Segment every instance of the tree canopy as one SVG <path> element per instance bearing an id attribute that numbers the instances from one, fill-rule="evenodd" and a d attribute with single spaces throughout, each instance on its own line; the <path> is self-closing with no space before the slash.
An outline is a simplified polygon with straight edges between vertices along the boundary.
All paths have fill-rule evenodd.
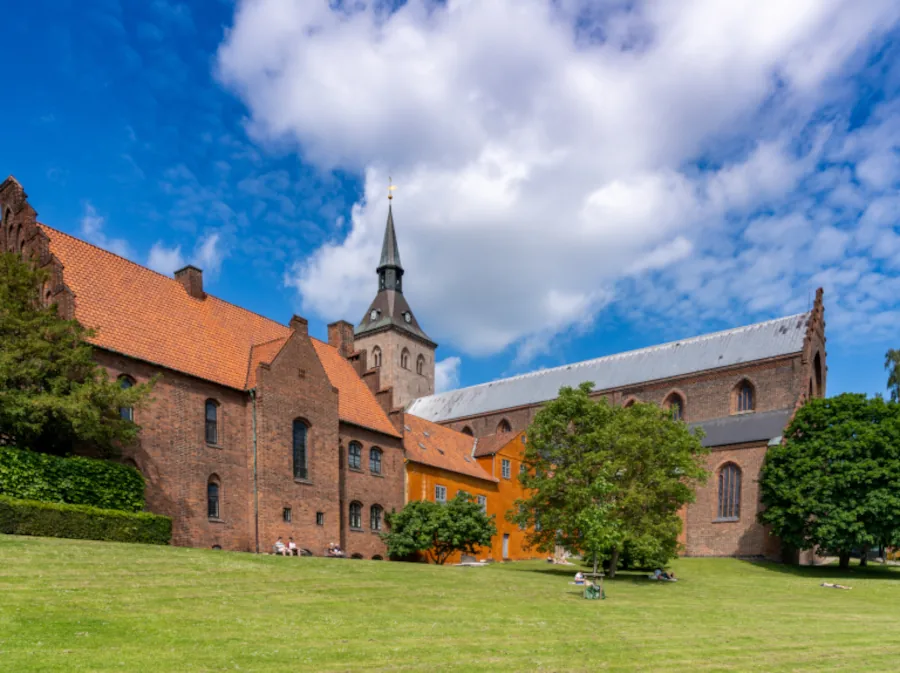
<path id="1" fill-rule="evenodd" d="M 897 402 L 900 401 L 900 350 L 896 349 L 889 349 L 885 355 L 885 368 L 888 372 L 888 376 L 887 387 L 889 391 L 891 401 Z"/>
<path id="2" fill-rule="evenodd" d="M 59 316 L 56 306 L 43 306 L 40 288 L 47 279 L 47 274 L 12 253 L 1 253 L 0 258 L 0 417 L 0 444 L 15 445 L 21 448 L 61 454 L 85 447 L 110 455 L 118 447 L 134 440 L 140 428 L 119 410 L 136 407 L 149 395 L 150 385 L 142 384 L 125 389 L 116 381 L 110 380 L 105 370 L 94 362 L 92 347 L 86 340 L 93 334 L 74 320 L 66 320 Z"/>
<path id="3" fill-rule="evenodd" d="M 812 399 L 799 409 L 785 433 L 785 443 L 768 450 L 760 478 L 761 499 L 765 509 L 758 515 L 761 522 L 772 526 L 772 532 L 794 549 L 816 549 L 840 557 L 841 567 L 847 567 L 852 550 L 866 551 L 876 546 L 900 543 L 900 404 L 858 394 L 845 394 L 828 399 Z"/>
<path id="4" fill-rule="evenodd" d="M 492 517 L 488 517 L 469 495 L 461 492 L 444 505 L 428 501 L 411 501 L 400 511 L 386 516 L 391 531 L 382 536 L 392 558 L 404 558 L 419 552 L 426 552 L 432 562 L 443 565 L 455 551 L 475 554 L 478 547 L 490 546 L 492 538 L 497 532 Z"/>
<path id="5" fill-rule="evenodd" d="M 529 427 L 524 458 L 527 469 L 518 476 L 529 497 L 517 502 L 517 508 L 507 518 L 529 529 L 528 544 L 548 552 L 558 543 L 581 553 L 601 553 L 609 559 L 612 576 L 623 551 L 639 563 L 663 565 L 676 554 L 681 522 L 678 511 L 694 499 L 694 487 L 707 478 L 701 430 L 691 431 L 683 421 L 673 420 L 670 412 L 649 403 L 620 407 L 590 396 L 594 384 L 586 382 L 576 389 L 563 387 L 557 399 L 542 407 Z"/>

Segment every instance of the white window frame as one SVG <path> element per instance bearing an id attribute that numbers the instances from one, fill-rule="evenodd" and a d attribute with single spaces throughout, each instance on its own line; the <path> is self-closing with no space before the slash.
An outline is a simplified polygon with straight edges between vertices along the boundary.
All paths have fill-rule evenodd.
<path id="1" fill-rule="evenodd" d="M 511 460 L 503 458 L 505 459 L 501 459 L 501 465 L 502 477 L 505 479 L 511 479 Z"/>
<path id="2" fill-rule="evenodd" d="M 447 500 L 447 490 L 445 486 L 441 485 L 435 485 L 435 491 L 434 495 L 436 503 L 446 504 Z"/>
<path id="3" fill-rule="evenodd" d="M 483 513 L 487 514 L 487 497 L 483 495 L 477 495 L 477 502 L 481 509 Z"/>

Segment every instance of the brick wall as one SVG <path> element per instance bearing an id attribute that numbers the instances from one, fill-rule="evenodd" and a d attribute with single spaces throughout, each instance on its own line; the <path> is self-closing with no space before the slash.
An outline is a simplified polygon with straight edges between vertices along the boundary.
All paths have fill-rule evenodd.
<path id="1" fill-rule="evenodd" d="M 395 330 L 389 330 L 355 338 L 355 348 L 366 351 L 368 367 L 374 367 L 373 351 L 376 346 L 382 350 L 382 359 L 380 384 L 382 388 L 393 388 L 393 406 L 402 407 L 411 401 L 434 393 L 434 377 L 435 365 L 434 350 L 420 341 Z M 409 368 L 404 369 L 401 365 L 401 358 L 404 347 L 410 352 Z M 416 365 L 419 356 L 424 357 L 424 366 L 422 375 L 417 372 Z"/>

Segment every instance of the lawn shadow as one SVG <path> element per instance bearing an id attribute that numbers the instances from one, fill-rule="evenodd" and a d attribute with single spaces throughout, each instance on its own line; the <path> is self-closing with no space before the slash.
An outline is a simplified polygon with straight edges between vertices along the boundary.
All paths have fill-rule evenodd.
<path id="1" fill-rule="evenodd" d="M 818 579 L 823 580 L 840 578 L 845 579 L 883 580 L 900 581 L 900 567 L 881 565 L 870 565 L 863 567 L 852 565 L 849 569 L 843 570 L 834 564 L 811 566 L 801 566 L 754 559 L 749 559 L 744 562 L 770 572 L 795 576 L 799 578 Z"/>
<path id="2" fill-rule="evenodd" d="M 509 569 L 516 572 L 525 572 L 545 575 L 572 580 L 576 572 L 580 571 L 586 574 L 590 573 L 592 569 L 590 565 L 577 563 L 570 566 L 548 565 L 544 567 L 529 565 L 509 564 Z M 644 585 L 659 584 L 669 584 L 665 582 L 653 582 L 649 579 L 650 571 L 618 570 L 612 579 L 607 574 L 603 578 L 604 584 L 623 584 L 627 583 Z"/>

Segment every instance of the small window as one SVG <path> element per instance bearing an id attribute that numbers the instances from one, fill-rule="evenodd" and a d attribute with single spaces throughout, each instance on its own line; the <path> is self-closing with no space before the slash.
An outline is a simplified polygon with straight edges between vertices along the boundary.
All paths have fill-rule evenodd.
<path id="1" fill-rule="evenodd" d="M 683 420 L 684 414 L 684 403 L 682 397 L 676 393 L 672 393 L 666 400 L 665 406 L 670 413 L 672 419 L 678 421 Z"/>
<path id="2" fill-rule="evenodd" d="M 374 555 L 372 558 L 373 561 L 382 561 L 383 559 L 384 558 L 380 555 Z"/>
<path id="3" fill-rule="evenodd" d="M 447 502 L 447 494 L 446 487 L 439 485 L 435 485 L 435 502 L 443 504 Z"/>
<path id="4" fill-rule="evenodd" d="M 422 375 L 424 374 L 425 366 L 425 359 L 423 355 L 419 355 L 417 359 L 417 364 L 416 366 L 417 374 Z"/>
<path id="5" fill-rule="evenodd" d="M 323 526 L 324 524 L 324 513 L 322 512 L 317 512 L 316 515 L 316 525 Z"/>
<path id="6" fill-rule="evenodd" d="M 216 544 L 212 546 L 213 551 L 214 550 L 222 550 L 222 549 L 221 545 Z"/>
<path id="7" fill-rule="evenodd" d="M 206 443 L 214 445 L 218 444 L 218 403 L 214 400 L 206 400 L 205 411 L 205 431 Z"/>
<path id="8" fill-rule="evenodd" d="M 381 348 L 377 346 L 373 348 L 372 353 L 373 367 L 381 367 L 382 363 L 382 353 Z"/>
<path id="9" fill-rule="evenodd" d="M 510 460 L 506 459 L 501 459 L 502 477 L 505 479 L 511 479 L 511 464 Z"/>
<path id="10" fill-rule="evenodd" d="M 487 497 L 483 495 L 477 495 L 477 503 L 480 507 L 483 513 L 487 513 Z"/>
<path id="11" fill-rule="evenodd" d="M 753 411 L 755 407 L 754 392 L 752 385 L 747 381 L 743 381 L 738 386 L 736 390 L 736 401 L 735 408 L 738 413 Z"/>
<path id="12" fill-rule="evenodd" d="M 410 369 L 410 353 L 405 347 L 401 353 L 401 367 L 405 369 Z"/>
<path id="13" fill-rule="evenodd" d="M 369 468 L 371 473 L 380 475 L 382 472 L 382 452 L 378 447 L 373 447 L 370 451 L 370 463 Z"/>
<path id="14" fill-rule="evenodd" d="M 362 520 L 361 516 L 362 506 L 359 502 L 352 502 L 349 507 L 349 526 L 353 529 L 362 529 Z"/>
<path id="15" fill-rule="evenodd" d="M 207 491 L 208 509 L 208 518 L 218 520 L 220 517 L 220 488 L 218 482 L 211 479 L 208 483 Z"/>
<path id="16" fill-rule="evenodd" d="M 351 559 L 356 560 L 363 560 L 363 555 L 360 553 L 354 553 L 351 555 Z"/>
<path id="17" fill-rule="evenodd" d="M 522 474 L 526 472 L 526 465 L 523 463 L 521 463 L 520 466 L 519 474 Z"/>
<path id="18" fill-rule="evenodd" d="M 292 509 L 289 507 L 285 507 L 283 510 L 283 521 L 289 524 L 292 520 Z"/>
<path id="19" fill-rule="evenodd" d="M 720 470 L 718 484 L 718 504 L 717 519 L 727 521 L 737 521 L 740 516 L 741 470 L 735 463 L 727 463 Z"/>
<path id="20" fill-rule="evenodd" d="M 350 469 L 359 470 L 361 469 L 362 446 L 357 442 L 350 442 L 348 449 L 348 464 Z"/>
<path id="21" fill-rule="evenodd" d="M 372 531 L 381 531 L 382 527 L 383 510 L 381 506 L 377 505 L 372 505 L 370 509 L 370 526 Z"/>
<path id="22" fill-rule="evenodd" d="M 124 420 L 132 422 L 134 421 L 134 412 L 133 407 L 121 407 L 119 410 L 120 417 Z M 123 376 L 119 378 L 119 385 L 122 390 L 127 390 L 134 386 L 134 380 L 127 376 Z"/>
<path id="23" fill-rule="evenodd" d="M 470 436 L 474 436 L 473 430 L 468 426 L 466 426 L 461 430 L 462 434 L 464 434 Z"/>
<path id="24" fill-rule="evenodd" d="M 509 422 L 505 419 L 504 419 L 498 424 L 497 431 L 498 434 L 503 434 L 511 432 L 511 426 Z"/>
<path id="25" fill-rule="evenodd" d="M 295 479 L 308 479 L 307 454 L 307 442 L 308 428 L 305 422 L 298 419 L 293 422 L 293 470 Z"/>

